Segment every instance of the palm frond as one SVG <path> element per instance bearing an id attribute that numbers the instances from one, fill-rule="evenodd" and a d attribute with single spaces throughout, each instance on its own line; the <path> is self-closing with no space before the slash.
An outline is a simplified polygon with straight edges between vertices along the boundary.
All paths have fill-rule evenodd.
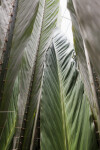
<path id="1" fill-rule="evenodd" d="M 78 20 L 76 11 L 75 11 L 73 3 L 75 3 L 71 0 L 69 0 L 67 5 L 71 15 L 73 27 L 72 26 L 74 41 L 74 45 L 76 53 L 78 60 L 79 69 L 85 88 L 86 95 L 87 95 L 89 99 L 90 105 L 92 109 L 94 117 L 97 121 L 98 130 L 100 131 L 100 111 L 99 106 L 100 108 L 99 95 L 98 97 L 99 93 L 97 89 L 100 88 L 98 87 L 100 86 L 96 85 L 96 81 L 95 81 L 97 77 L 98 76 L 93 73 L 94 72 L 94 68 L 93 67 L 91 68 L 91 64 L 90 64 L 91 62 L 89 58 L 87 58 L 88 54 L 86 48 L 85 46 L 84 48 L 84 40 L 83 35 L 80 29 Z M 97 84 L 99 84 L 99 81 L 97 81 Z M 90 71 L 91 70 L 91 73 Z"/>
<path id="2" fill-rule="evenodd" d="M 42 96 L 41 101 L 40 121 L 41 127 L 40 125 L 41 133 L 41 150 L 51 149 L 62 150 L 82 150 L 86 149 L 90 150 L 94 150 L 98 149 L 95 134 L 95 130 L 94 123 L 93 123 L 91 110 L 89 105 L 87 96 L 84 93 L 84 87 L 82 81 L 81 81 L 79 73 L 76 68 L 76 64 L 73 58 L 73 49 L 70 47 L 68 42 L 64 36 L 60 34 L 57 34 L 54 38 L 52 46 L 48 49 L 47 55 L 46 58 L 46 62 L 43 80 Z"/>
<path id="3" fill-rule="evenodd" d="M 18 73 L 22 58 L 23 52 L 27 46 L 32 33 L 33 26 L 36 15 L 38 4 L 38 0 L 35 0 L 34 2 L 31 0 L 30 0 L 28 4 L 27 5 L 27 0 L 23 1 L 24 0 L 20 0 L 15 2 L 16 6 L 14 8 L 17 13 L 18 14 L 13 17 L 16 17 L 15 28 L 14 25 L 14 20 L 12 20 L 11 26 L 10 33 L 8 36 L 8 41 L 6 49 L 5 49 L 7 53 L 9 50 L 9 55 L 6 55 L 6 57 L 4 57 L 3 63 L 3 67 L 0 76 L 0 91 L 2 94 L 0 93 L 0 99 L 1 97 L 0 106 L 0 111 L 3 113 L 0 113 L 0 138 L 0 143 L 2 143 L 0 148 L 2 150 L 7 149 L 9 146 L 9 144 L 12 139 L 14 132 L 12 132 L 12 129 L 15 130 L 15 125 L 17 118 L 17 104 L 18 100 L 19 92 L 17 89 L 19 89 L 19 81 L 20 80 L 16 81 L 18 77 L 19 80 Z M 12 25 L 14 29 L 13 33 L 12 32 Z M 9 36 L 13 34 L 13 37 L 11 38 Z M 10 42 L 10 46 L 9 48 L 9 44 Z M 16 82 L 18 82 L 17 85 L 16 84 Z M 16 90 L 15 89 L 16 86 Z"/>
<path id="4" fill-rule="evenodd" d="M 85 42 L 89 55 L 90 59 L 92 64 L 96 70 L 96 72 L 97 72 L 99 76 L 100 74 L 100 66 L 99 68 L 100 57 L 99 59 L 100 53 L 99 45 L 100 37 L 100 22 L 98 18 L 100 15 L 99 6 L 100 8 L 100 2 L 96 0 L 96 1 L 87 0 L 81 1 L 83 0 L 79 1 L 73 0 L 73 2 L 74 6 L 78 21 L 81 31 L 83 39 Z M 85 7 L 85 12 L 84 10 Z"/>
<path id="5" fill-rule="evenodd" d="M 52 36 L 53 30 L 54 30 L 56 26 L 57 16 L 59 6 L 59 2 L 58 0 L 54 1 L 48 0 L 50 1 L 44 0 L 40 0 L 38 11 L 34 26 L 33 37 L 33 42 L 34 46 L 33 47 L 33 51 L 35 54 L 35 62 L 33 66 L 31 78 L 31 81 L 28 96 L 27 101 L 29 102 L 29 106 L 27 120 L 25 133 L 23 141 L 22 149 L 27 148 L 29 148 L 32 134 L 32 130 L 34 125 L 34 117 L 33 117 L 36 111 L 37 105 L 40 100 L 41 94 L 42 79 L 44 67 L 45 55 L 47 49 L 50 44 Z"/>

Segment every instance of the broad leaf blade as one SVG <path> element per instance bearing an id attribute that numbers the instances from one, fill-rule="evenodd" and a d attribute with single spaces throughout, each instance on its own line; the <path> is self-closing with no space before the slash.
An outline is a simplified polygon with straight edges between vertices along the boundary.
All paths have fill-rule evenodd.
<path id="1" fill-rule="evenodd" d="M 0 116 L 4 117 L 6 118 L 2 118 L 6 120 L 5 121 L 4 126 L 1 126 L 0 127 L 1 127 L 2 131 L 0 137 L 0 149 L 2 150 L 6 150 L 6 149 L 8 150 L 10 143 L 11 142 L 15 131 L 15 127 L 17 118 L 17 104 L 18 98 L 19 88 L 18 86 L 19 80 L 20 79 L 16 78 L 14 86 L 12 93 L 12 95 L 8 110 L 9 111 L 2 111 L 0 112 Z M 1 125 L 2 119 L 0 122 L 0 125 Z"/>
<path id="2" fill-rule="evenodd" d="M 87 95 L 89 98 L 91 105 L 92 107 L 93 103 L 93 97 L 91 93 L 92 92 L 90 83 L 89 79 L 87 66 L 85 54 L 83 42 L 82 36 L 81 36 L 79 27 L 75 11 L 72 0 L 69 0 L 67 6 L 70 12 L 72 20 L 72 24 L 73 26 L 72 28 L 74 40 L 74 45 L 78 61 L 79 69 L 85 88 L 85 91 Z"/>
<path id="3" fill-rule="evenodd" d="M 40 0 L 38 12 L 34 26 L 33 40 L 34 46 L 34 51 L 36 51 L 35 61 L 36 59 L 36 61 L 33 68 L 33 73 L 31 83 L 32 86 L 31 87 L 29 93 L 28 101 L 30 102 L 30 107 L 28 111 L 28 119 L 27 117 L 28 122 L 26 124 L 25 137 L 24 139 L 22 148 L 24 149 L 24 147 L 29 148 L 29 147 L 31 140 L 32 131 L 34 123 L 34 114 L 36 111 L 37 104 L 41 96 L 41 91 L 42 79 L 44 67 L 45 55 L 47 49 L 51 41 L 53 30 L 55 29 L 56 25 L 58 11 L 59 5 L 59 0 L 53 1 L 49 0 Z"/>
<path id="4" fill-rule="evenodd" d="M 14 131 L 12 135 L 12 127 L 15 131 L 15 123 L 17 119 L 17 104 L 18 100 L 19 92 L 15 92 L 15 97 L 13 96 L 14 94 L 14 92 L 13 92 L 15 88 L 16 84 L 17 77 L 19 79 L 18 72 L 19 71 L 22 58 L 23 52 L 26 48 L 29 43 L 28 43 L 31 36 L 34 22 L 37 10 L 38 4 L 38 0 L 35 0 L 34 2 L 31 0 L 30 0 L 28 4 L 27 5 L 27 0 L 24 1 L 20 0 L 18 2 L 18 7 L 16 20 L 14 32 L 13 39 L 11 47 L 10 55 L 7 70 L 6 77 L 6 81 L 4 85 L 4 88 L 2 100 L 1 104 L 0 111 L 7 111 L 8 113 L 8 115 L 5 113 L 0 114 L 0 127 L 4 127 L 2 128 L 0 128 L 0 139 L 1 150 L 5 148 L 7 149 L 9 146 L 9 144 L 12 139 L 14 133 Z M 9 112 L 9 111 L 15 111 L 16 116 L 15 118 L 12 112 L 9 116 Z M 18 83 L 16 89 L 19 89 L 19 82 L 21 82 L 18 79 Z M 4 148 L 1 144 L 4 140 Z M 6 119 L 7 121 L 9 123 L 6 123 Z M 10 139 L 8 143 L 8 141 L 9 137 Z M 7 125 L 10 124 L 10 126 Z M 9 121 L 12 120 L 11 122 Z M 5 133 L 8 132 L 7 134 Z M 16 96 L 16 100 L 15 98 Z M 27 9 L 24 9 L 25 8 Z M 34 63 L 34 60 L 33 61 Z"/>
<path id="5" fill-rule="evenodd" d="M 9 23 L 11 16 L 10 16 L 12 12 L 13 8 L 12 6 L 13 2 L 13 0 L 8 0 L 10 1 L 0 1 L 0 61 L 2 58 L 3 49 L 4 45 L 6 36 L 7 30 L 8 32 Z"/>
<path id="6" fill-rule="evenodd" d="M 99 59 L 100 53 L 99 45 L 100 37 L 100 22 L 98 18 L 100 15 L 99 6 L 100 8 L 100 1 L 96 0 L 95 1 L 91 0 L 73 0 L 73 2 L 74 6 L 78 21 L 79 25 L 81 30 L 82 36 L 85 42 L 89 55 L 90 59 L 92 64 L 96 70 L 99 76 L 100 74 L 100 66 L 99 68 L 100 57 Z"/>
<path id="7" fill-rule="evenodd" d="M 91 112 L 87 97 L 84 93 L 84 88 L 83 84 L 80 79 L 79 72 L 77 71 L 75 62 L 72 57 L 72 56 L 68 54 L 72 51 L 71 47 L 68 47 L 69 44 L 62 35 L 58 34 L 54 39 L 54 46 L 50 48 L 49 49 L 47 53 L 45 70 L 44 73 L 44 80 L 42 89 L 41 108 L 41 113 L 40 111 L 41 117 L 41 148 L 42 150 L 51 149 L 53 150 L 58 149 L 62 150 L 66 149 L 71 150 L 82 150 L 86 149 L 91 150 L 91 149 L 96 150 L 97 148 L 97 143 L 96 139 L 95 134 L 94 124 L 92 119 Z"/>
<path id="8" fill-rule="evenodd" d="M 73 27 L 72 27 L 74 39 L 74 45 L 78 61 L 79 69 L 81 75 L 85 88 L 86 95 L 88 96 L 89 100 L 93 113 L 94 116 L 97 121 L 97 123 L 98 129 L 96 130 L 100 130 L 100 123 L 99 119 L 100 121 L 99 114 L 99 108 L 98 108 L 100 105 L 99 98 L 98 94 L 99 96 L 99 91 L 97 89 L 99 88 L 98 84 L 99 86 L 99 81 L 97 76 L 94 72 L 94 68 L 92 66 L 92 73 L 90 76 L 89 70 L 89 66 L 87 62 L 85 48 L 84 47 L 83 40 L 84 42 L 83 34 L 81 32 L 78 21 L 77 14 L 74 8 L 74 6 L 72 0 L 69 0 L 68 3 L 68 8 L 69 8 L 72 20 Z M 91 76 L 93 76 L 95 84 L 94 86 L 95 90 L 93 90 L 92 86 L 93 86 L 92 82 L 94 81 L 91 82 Z M 94 95 L 94 91 L 96 91 L 97 98 L 96 99 Z"/>

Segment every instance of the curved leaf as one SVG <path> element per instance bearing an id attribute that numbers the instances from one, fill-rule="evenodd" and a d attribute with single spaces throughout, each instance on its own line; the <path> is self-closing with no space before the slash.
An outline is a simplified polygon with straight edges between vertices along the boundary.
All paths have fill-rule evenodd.
<path id="1" fill-rule="evenodd" d="M 98 84 L 99 84 L 97 80 L 96 82 L 95 76 L 97 76 L 93 74 L 91 75 L 90 76 L 89 69 L 89 63 L 87 63 L 86 55 L 86 51 L 84 47 L 84 43 L 83 43 L 84 41 L 82 37 L 81 30 L 80 31 L 78 20 L 77 15 L 74 8 L 72 0 L 69 0 L 68 3 L 68 7 L 70 11 L 71 16 L 73 25 L 73 31 L 74 41 L 74 45 L 76 52 L 76 53 L 78 60 L 79 69 L 82 79 L 84 83 L 85 89 L 85 91 L 87 95 L 88 96 L 92 111 L 93 111 L 93 114 L 96 120 L 97 120 L 97 124 L 98 128 L 97 130 L 100 130 L 100 114 L 98 113 L 99 111 L 99 107 L 100 105 L 97 104 L 100 104 L 99 100 L 99 96 L 98 96 L 99 91 L 97 89 L 99 88 Z M 93 76 L 95 84 L 94 86 L 95 90 L 94 89 L 93 91 L 93 80 L 91 83 L 91 76 Z M 92 67 L 92 72 L 94 72 L 94 70 Z M 95 94 L 96 93 L 97 93 L 95 98 Z M 97 86 L 96 84 L 97 82 Z M 94 91 L 96 92 L 94 93 Z"/>
<path id="2" fill-rule="evenodd" d="M 46 62 L 43 81 L 42 95 L 41 102 L 40 121 L 41 127 L 40 125 L 41 131 L 41 150 L 51 149 L 54 150 L 83 150 L 85 149 L 90 150 L 94 150 L 98 149 L 97 143 L 95 135 L 95 130 L 91 112 L 88 101 L 87 97 L 84 93 L 84 87 L 79 75 L 79 73 L 76 68 L 76 64 L 73 58 L 73 49 L 70 47 L 68 42 L 64 36 L 60 34 L 58 34 L 54 37 L 54 41 L 53 44 L 48 50 L 46 58 Z"/>
<path id="3" fill-rule="evenodd" d="M 31 37 L 33 26 L 37 11 L 38 4 L 38 0 L 35 0 L 33 3 L 33 0 L 30 0 L 28 4 L 27 5 L 27 0 L 23 1 L 24 0 L 19 0 L 18 2 L 18 6 L 16 20 L 14 31 L 13 40 L 9 42 L 12 42 L 10 53 L 10 56 L 8 60 L 8 66 L 5 70 L 5 67 L 3 71 L 7 70 L 5 74 L 5 79 L 6 77 L 4 84 L 4 89 L 1 89 L 2 95 L 2 100 L 0 108 L 0 111 L 5 112 L 1 114 L 0 115 L 0 137 L 0 146 L 3 139 L 5 141 L 3 146 L 5 147 L 1 146 L 1 150 L 5 148 L 7 149 L 9 145 L 8 139 L 10 138 L 8 137 L 13 137 L 14 131 L 12 135 L 12 129 L 13 127 L 15 131 L 15 127 L 16 117 L 13 116 L 13 113 L 10 114 L 10 116 L 6 114 L 5 111 L 9 113 L 9 111 L 16 111 L 15 113 L 17 113 L 17 105 L 19 91 L 18 93 L 16 92 L 15 94 L 17 98 L 16 100 L 13 96 L 14 92 L 13 94 L 14 87 L 16 83 L 16 78 L 20 78 L 18 77 L 17 77 L 21 62 L 22 58 L 23 52 L 26 48 Z M 9 122 L 10 124 L 9 129 L 6 121 L 7 119 L 9 125 Z M 17 88 L 19 88 L 19 80 L 18 83 Z M 6 136 L 6 129 L 8 133 Z M 11 118 L 12 120 L 10 123 Z M 11 32 L 10 34 L 12 34 Z M 1 84 L 0 86 L 2 86 Z M 17 1 L 16 2 L 17 4 Z M 10 140 L 11 142 L 11 139 Z"/>
<path id="4" fill-rule="evenodd" d="M 75 50 L 77 57 L 78 61 L 79 69 L 82 79 L 84 83 L 86 93 L 90 100 L 90 103 L 92 103 L 92 96 L 91 91 L 92 93 L 91 89 L 90 80 L 89 82 L 88 72 L 86 60 L 85 55 L 84 49 L 82 35 L 81 37 L 80 30 L 78 24 L 76 15 L 73 4 L 72 0 L 68 0 L 67 6 L 70 12 L 72 20 L 73 28 L 72 26 L 74 40 L 74 44 Z"/>
<path id="5" fill-rule="evenodd" d="M 30 146 L 31 139 L 33 126 L 34 124 L 34 114 L 36 111 L 37 103 L 40 101 L 41 93 L 42 78 L 43 74 L 45 57 L 45 53 L 47 49 L 50 44 L 52 36 L 53 31 L 56 26 L 57 17 L 59 5 L 59 0 L 51 1 L 53 0 L 40 0 L 39 5 L 38 11 L 34 26 L 33 38 L 33 42 L 34 46 L 33 45 L 33 50 L 35 54 L 35 64 L 34 62 L 32 73 L 30 87 L 29 89 L 27 102 L 29 102 L 28 116 L 27 117 L 26 128 L 24 137 L 23 142 L 22 149 L 27 148 L 27 150 Z"/>
<path id="6" fill-rule="evenodd" d="M 100 8 L 100 1 L 96 0 L 95 1 L 87 0 L 73 0 L 73 2 L 75 9 L 77 17 L 79 24 L 81 30 L 82 36 L 85 42 L 89 55 L 90 59 L 92 64 L 96 70 L 99 76 L 100 74 L 100 66 L 99 68 L 100 57 L 99 59 L 100 53 L 99 45 L 100 37 L 100 22 L 98 18 L 100 15 L 99 6 Z M 85 11 L 84 9 L 85 7 Z"/>

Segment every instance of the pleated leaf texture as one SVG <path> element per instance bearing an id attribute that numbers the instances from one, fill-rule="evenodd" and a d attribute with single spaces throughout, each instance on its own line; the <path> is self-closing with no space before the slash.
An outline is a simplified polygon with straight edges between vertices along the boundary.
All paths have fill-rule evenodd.
<path id="1" fill-rule="evenodd" d="M 88 96 L 91 104 L 93 100 L 92 101 L 93 97 L 91 93 L 92 92 L 90 83 L 88 73 L 87 65 L 85 56 L 85 52 L 83 42 L 82 36 L 81 36 L 79 27 L 75 11 L 72 0 L 68 0 L 67 2 L 67 6 L 70 12 L 72 21 L 72 30 L 73 32 L 74 46 L 77 57 L 77 59 L 79 66 L 80 73 L 82 77 L 82 79 L 84 83 L 85 88 L 87 93 L 86 93 Z"/>
<path id="2" fill-rule="evenodd" d="M 100 61 L 100 50 L 99 46 L 100 36 L 100 20 L 98 19 L 100 16 L 100 10 L 99 12 L 100 5 L 100 1 L 96 0 L 95 1 L 93 0 L 72 0 L 74 5 L 75 10 L 77 17 L 79 25 L 81 30 L 82 36 L 86 45 L 89 55 L 91 62 L 95 69 L 98 74 L 99 77 L 100 75 L 100 69 L 99 65 Z M 85 12 L 84 10 L 85 7 Z M 95 39 L 94 37 L 95 35 Z"/>
<path id="3" fill-rule="evenodd" d="M 78 71 L 76 67 L 76 63 L 74 59 L 73 51 L 74 51 L 67 40 L 62 34 L 58 33 L 57 33 L 54 38 L 52 44 L 48 50 L 46 56 L 46 60 L 44 73 L 43 80 L 42 95 L 40 108 L 40 123 L 41 145 L 41 150 L 92 150 L 96 150 L 99 148 L 98 147 L 95 134 L 95 129 L 92 116 L 91 110 L 89 104 L 88 99 L 84 92 L 84 86 L 80 78 L 79 72 Z"/>
<path id="4" fill-rule="evenodd" d="M 89 59 L 90 63 L 91 61 L 92 66 L 91 71 L 92 69 L 92 73 L 90 76 L 89 70 L 89 66 L 87 61 L 88 61 L 86 57 L 86 51 L 88 51 L 88 49 L 84 48 L 84 42 L 83 33 L 81 31 L 78 21 L 79 21 L 77 15 L 77 13 L 76 13 L 73 0 L 68 0 L 67 2 L 67 6 L 70 12 L 72 21 L 72 28 L 74 43 L 74 47 L 76 52 L 78 64 L 79 66 L 79 71 L 81 75 L 81 78 L 84 84 L 85 90 L 86 93 L 89 99 L 90 103 L 94 116 L 95 120 L 98 120 L 96 121 L 97 131 L 98 129 L 97 133 L 97 135 L 100 130 L 100 107 L 99 92 L 99 88 L 100 82 L 98 74 L 97 76 L 96 67 L 96 63 L 92 64 L 93 60 Z M 94 88 L 96 92 L 96 97 L 98 98 L 94 98 L 94 96 L 92 88 L 92 84 L 90 83 L 94 82 Z M 94 81 L 90 81 L 92 76 Z M 95 50 L 95 55 L 97 55 L 96 51 Z M 92 54 L 92 49 L 91 52 Z M 85 2 L 84 4 L 86 4 Z M 88 16 L 88 13 L 87 14 Z M 84 20 L 84 17 L 83 18 Z M 99 140 L 99 137 L 98 138 Z"/>
<path id="5" fill-rule="evenodd" d="M 42 82 L 43 69 L 44 67 L 45 53 L 48 48 L 49 44 L 51 41 L 52 33 L 56 26 L 57 16 L 59 8 L 59 0 L 51 1 L 53 0 L 28 0 L 30 1 L 24 0 L 15 1 L 14 6 L 13 14 L 14 18 L 10 23 L 10 28 L 8 36 L 8 40 L 6 41 L 7 45 L 5 51 L 2 68 L 0 75 L 0 112 L 1 110 L 0 117 L 0 150 L 17 149 L 20 147 L 20 149 L 30 149 L 32 131 L 34 124 L 34 119 L 37 105 L 39 98 L 40 91 Z M 23 122 L 25 122 L 24 125 L 27 129 L 23 132 L 24 136 L 23 140 L 20 139 L 22 133 L 23 127 Z M 28 108 L 27 123 L 25 121 L 26 108 Z M 31 107 L 27 107 L 28 103 Z M 13 25 L 13 30 L 11 29 Z"/>

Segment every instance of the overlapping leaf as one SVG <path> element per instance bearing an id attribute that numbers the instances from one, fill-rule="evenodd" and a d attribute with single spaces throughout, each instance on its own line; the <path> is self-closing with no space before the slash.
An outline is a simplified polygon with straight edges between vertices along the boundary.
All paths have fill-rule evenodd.
<path id="1" fill-rule="evenodd" d="M 93 111 L 93 113 L 97 121 L 98 126 L 98 130 L 100 130 L 100 123 L 99 119 L 100 121 L 99 114 L 100 116 L 99 112 L 98 114 L 99 110 L 97 106 L 97 104 L 100 104 L 99 102 L 99 98 L 98 96 L 98 100 L 97 98 L 98 102 L 95 100 L 94 102 L 94 94 L 91 87 L 92 87 L 92 85 L 90 81 L 90 77 L 89 73 L 88 66 L 85 54 L 85 51 L 83 43 L 83 34 L 81 32 L 78 21 L 77 15 L 75 10 L 73 4 L 72 0 L 68 0 L 68 5 L 67 5 L 71 15 L 73 27 L 72 30 L 73 28 L 74 44 L 74 45 L 78 61 L 79 69 L 82 79 L 84 83 L 85 89 L 85 91 L 89 99 L 90 104 Z M 98 86 L 96 84 L 96 88 L 95 88 L 97 93 L 98 93 L 97 88 L 98 90 Z M 94 70 L 91 71 L 94 72 Z"/>
<path id="2" fill-rule="evenodd" d="M 15 95 L 13 91 L 18 91 L 17 89 L 19 89 L 19 79 L 18 82 L 17 86 L 16 84 L 16 78 L 20 78 L 18 77 L 17 77 L 20 66 L 21 61 L 23 52 L 27 46 L 28 44 L 28 42 L 32 33 L 33 26 L 36 15 L 38 4 L 38 0 L 35 0 L 34 2 L 31 0 L 30 0 L 28 4 L 27 5 L 27 0 L 23 1 L 24 0 L 19 0 L 18 2 L 18 6 L 16 20 L 14 32 L 9 34 L 13 34 L 13 40 L 9 42 L 12 42 L 10 53 L 10 57 L 9 58 L 7 57 L 8 60 L 3 60 L 5 61 L 3 62 L 8 61 L 8 67 L 1 71 L 6 71 L 6 77 L 5 81 L 6 81 L 4 85 L 4 89 L 0 89 L 3 91 L 2 98 L 2 100 L 0 108 L 0 111 L 3 113 L 0 113 L 0 135 L 0 149 L 3 150 L 8 148 L 10 142 L 12 137 L 13 137 L 12 130 L 12 129 L 16 129 L 15 128 L 16 117 L 13 116 L 16 116 L 10 111 L 15 112 L 15 113 L 17 117 L 17 110 L 18 92 L 15 92 Z M 13 96 L 14 94 L 15 96 L 15 97 Z M 10 124 L 10 126 L 7 125 Z M 11 122 L 9 121 L 12 120 Z M 2 86 L 1 84 L 0 86 Z M 16 86 L 16 90 L 15 89 Z M 16 96 L 16 100 L 15 98 Z M 17 4 L 17 1 L 16 2 Z M 34 60 L 33 61 L 34 63 Z M 9 114 L 10 113 L 10 116 Z"/>
<path id="3" fill-rule="evenodd" d="M 57 15 L 59 6 L 59 2 L 58 0 L 54 1 L 48 0 L 40 0 L 38 12 L 34 26 L 33 38 L 33 42 L 34 46 L 33 47 L 33 51 L 36 51 L 35 58 L 35 63 L 33 69 L 33 74 L 31 80 L 31 86 L 32 84 L 30 91 L 29 89 L 28 101 L 30 102 L 29 106 L 30 105 L 28 112 L 28 116 L 27 120 L 25 134 L 22 149 L 26 148 L 28 149 L 30 145 L 32 132 L 34 121 L 34 114 L 36 111 L 37 104 L 40 98 L 41 92 L 41 88 L 43 72 L 44 67 L 45 53 L 51 41 L 52 33 L 55 27 L 56 27 Z"/>
<path id="4" fill-rule="evenodd" d="M 100 66 L 99 68 L 100 57 L 99 59 L 100 53 L 99 45 L 100 37 L 100 20 L 98 18 L 100 17 L 100 13 L 99 9 L 100 5 L 100 1 L 96 0 L 95 1 L 91 0 L 73 0 L 73 2 L 76 13 L 79 25 L 81 30 L 82 36 L 85 42 L 89 55 L 90 59 L 92 64 L 96 70 L 99 76 L 100 74 Z"/>
<path id="5" fill-rule="evenodd" d="M 84 93 L 84 87 L 82 82 L 80 79 L 79 73 L 76 68 L 76 64 L 73 58 L 73 49 L 70 47 L 68 42 L 64 36 L 60 34 L 57 34 L 54 39 L 53 45 L 48 49 L 44 74 L 43 83 L 41 103 L 41 109 L 40 113 L 41 123 L 40 129 L 41 127 L 41 150 L 52 150 L 85 150 L 83 149 L 92 150 L 96 150 L 98 149 L 95 135 L 95 131 L 94 124 L 92 118 L 91 111 L 89 105 L 87 96 Z"/>
<path id="6" fill-rule="evenodd" d="M 18 97 L 19 89 L 18 84 L 19 80 L 20 79 L 16 78 L 14 86 L 12 93 L 13 93 L 11 99 L 9 106 L 9 107 L 8 111 L 0 111 L 0 115 L 3 117 L 7 116 L 5 117 L 7 118 L 1 118 L 0 122 L 0 126 L 1 125 L 2 121 L 2 119 L 6 119 L 5 120 L 4 126 L 1 126 L 0 127 L 2 130 L 0 136 L 0 149 L 3 150 L 8 150 L 10 143 L 12 140 L 13 134 L 14 136 L 16 122 L 17 118 L 17 105 Z"/>
<path id="7" fill-rule="evenodd" d="M 50 42 L 52 32 L 54 29 L 56 25 L 57 15 L 59 6 L 59 0 L 53 1 L 49 0 L 32 1 L 30 0 L 27 5 L 27 0 L 25 1 L 19 0 L 18 3 L 18 7 L 16 20 L 15 27 L 12 44 L 8 67 L 6 78 L 6 82 L 4 86 L 4 91 L 1 106 L 1 110 L 4 111 L 9 111 L 14 110 L 17 106 L 18 103 L 18 119 L 16 127 L 15 126 L 16 118 L 14 118 L 12 124 L 11 122 L 10 128 L 7 128 L 7 122 L 5 126 L 6 119 L 9 122 L 11 118 L 13 118 L 13 115 L 9 116 L 5 114 L 1 115 L 2 120 L 0 124 L 3 128 L 1 128 L 1 142 L 5 141 L 3 149 L 9 147 L 9 143 L 7 141 L 9 135 L 10 137 L 10 142 L 13 135 L 11 131 L 13 125 L 16 129 L 16 133 L 13 140 L 12 147 L 14 148 L 18 148 L 16 144 L 20 142 L 18 138 L 19 136 L 20 138 L 20 132 L 22 127 L 23 119 L 24 114 L 27 101 L 31 101 L 28 117 L 29 122 L 27 124 L 24 141 L 23 148 L 27 147 L 29 148 L 34 119 L 33 115 L 36 110 L 36 106 L 38 101 L 38 96 L 39 96 L 42 79 L 43 69 L 43 65 L 45 58 L 45 52 Z M 12 91 L 15 85 L 15 79 L 17 75 L 19 79 L 18 83 L 16 88 L 19 88 L 19 93 L 16 93 L 17 100 L 16 101 L 16 105 L 13 105 L 12 100 L 15 104 L 15 100 L 10 97 L 14 94 L 13 93 Z M 5 134 L 4 130 L 2 130 L 4 127 L 9 133 L 3 138 Z M 30 97 L 30 88 L 32 88 L 32 97 Z M 10 107 L 10 103 L 12 103 L 13 107 Z M 33 86 L 31 87 L 32 83 L 33 81 Z"/>
<path id="8" fill-rule="evenodd" d="M 2 0 L 4 1 L 0 1 L 0 60 L 1 60 L 3 49 L 5 41 L 7 30 L 9 25 L 10 17 L 12 16 L 10 16 L 12 12 L 13 6 L 12 8 L 13 0 L 8 0 L 10 1 Z"/>
<path id="9" fill-rule="evenodd" d="M 72 0 L 69 0 L 67 6 L 70 12 L 72 20 L 73 27 L 72 28 L 73 30 L 74 44 L 75 49 L 78 61 L 79 70 L 83 81 L 84 82 L 85 90 L 86 93 L 90 100 L 91 105 L 93 105 L 92 97 L 93 99 L 93 97 L 91 93 L 92 92 L 90 83 L 88 73 L 87 65 L 86 60 L 85 53 L 84 49 L 82 35 L 81 37 L 79 26 L 77 20 L 76 14 L 74 8 Z"/>

